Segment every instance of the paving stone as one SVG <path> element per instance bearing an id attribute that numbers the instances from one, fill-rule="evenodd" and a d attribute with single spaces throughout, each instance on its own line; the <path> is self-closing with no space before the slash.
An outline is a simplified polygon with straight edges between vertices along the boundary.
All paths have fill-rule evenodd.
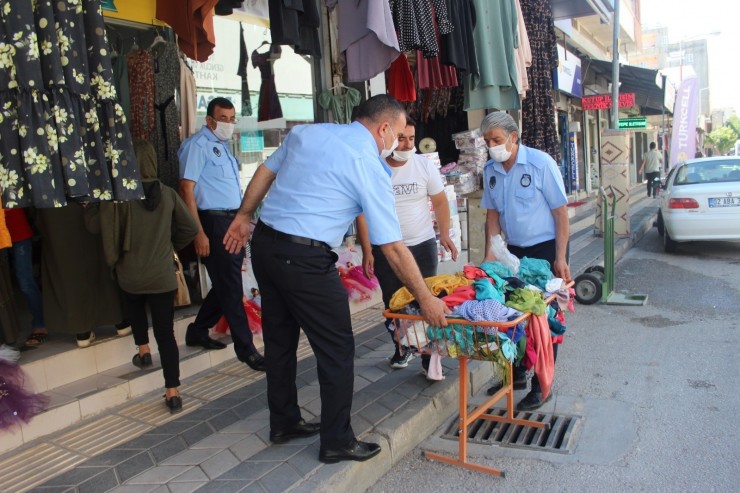
<path id="1" fill-rule="evenodd" d="M 308 386 L 298 387 L 298 402 L 299 406 L 312 401 L 320 396 L 320 389 L 319 385 L 312 385 Z"/>
<path id="2" fill-rule="evenodd" d="M 241 461 L 251 458 L 255 454 L 264 449 L 268 446 L 256 435 L 251 435 L 230 447 L 231 452 Z"/>
<path id="3" fill-rule="evenodd" d="M 236 493 L 241 491 L 245 488 L 245 484 L 243 481 L 233 480 L 217 480 L 215 481 L 211 481 L 194 491 L 200 493 Z"/>
<path id="4" fill-rule="evenodd" d="M 265 423 L 259 421 L 247 419 L 241 419 L 241 420 L 219 431 L 219 433 L 226 434 L 234 433 L 235 434 L 250 434 L 255 432 L 264 427 Z"/>
<path id="5" fill-rule="evenodd" d="M 210 449 L 188 449 L 180 453 L 161 462 L 164 465 L 183 465 L 196 466 L 204 462 L 218 453 L 218 450 Z"/>
<path id="6" fill-rule="evenodd" d="M 367 380 L 371 382 L 375 382 L 386 376 L 388 373 L 388 371 L 384 371 L 374 366 L 367 367 L 355 368 L 356 374 Z"/>
<path id="7" fill-rule="evenodd" d="M 222 450 L 228 448 L 241 440 L 247 436 L 246 432 L 242 434 L 232 433 L 216 433 L 194 444 L 189 448 L 194 449 L 220 449 Z"/>
<path id="8" fill-rule="evenodd" d="M 231 410 L 227 410 L 219 414 L 208 420 L 208 423 L 217 431 L 227 427 L 238 421 L 242 418 L 235 413 Z"/>
<path id="9" fill-rule="evenodd" d="M 358 413 L 362 417 L 372 424 L 372 425 L 377 426 L 382 420 L 386 418 L 392 414 L 391 410 L 380 404 L 376 403 L 366 407 Z"/>
<path id="10" fill-rule="evenodd" d="M 270 472 L 258 481 L 268 493 L 282 493 L 302 480 L 302 476 L 288 464 L 282 464 L 282 465 Z"/>
<path id="11" fill-rule="evenodd" d="M 207 423 L 200 423 L 194 427 L 187 430 L 180 434 L 180 436 L 188 445 L 192 445 L 199 442 L 208 437 L 213 435 L 216 431 Z"/>
<path id="12" fill-rule="evenodd" d="M 171 493 L 191 493 L 197 490 L 208 483 L 205 482 L 190 482 L 174 483 L 170 482 L 167 486 Z"/>
<path id="13" fill-rule="evenodd" d="M 199 465 L 201 468 L 209 478 L 213 479 L 218 477 L 235 466 L 239 464 L 240 461 L 228 450 L 223 450 L 206 461 Z"/>
<path id="14" fill-rule="evenodd" d="M 75 489 L 74 487 L 66 486 L 48 486 L 42 485 L 27 491 L 26 493 L 74 493 Z"/>
<path id="15" fill-rule="evenodd" d="M 80 465 L 79 467 L 110 466 L 115 466 L 141 453 L 141 450 L 135 449 L 129 449 L 115 448 L 93 457 Z"/>
<path id="16" fill-rule="evenodd" d="M 187 444 L 182 437 L 177 436 L 150 449 L 156 463 L 160 463 L 169 458 L 179 453 L 188 448 Z"/>
<path id="17" fill-rule="evenodd" d="M 409 399 L 405 396 L 394 390 L 380 397 L 376 402 L 386 407 L 395 412 L 409 402 Z"/>
<path id="18" fill-rule="evenodd" d="M 187 466 L 179 466 L 161 465 L 150 469 L 128 480 L 126 484 L 165 484 L 172 479 L 180 475 L 191 468 Z"/>
<path id="19" fill-rule="evenodd" d="M 110 468 L 102 467 L 92 467 L 80 468 L 78 467 L 61 474 L 51 479 L 44 483 L 47 486 L 76 486 L 87 480 L 108 470 Z"/>
<path id="20" fill-rule="evenodd" d="M 100 474 L 93 477 L 86 481 L 79 484 L 77 491 L 80 493 L 95 493 L 104 492 L 114 488 L 119 485 L 118 479 L 115 474 L 114 470 L 111 468 Z"/>
<path id="21" fill-rule="evenodd" d="M 242 419 L 251 417 L 255 414 L 267 408 L 267 402 L 259 398 L 252 398 L 252 399 L 237 405 L 230 410 L 237 416 Z"/>
<path id="22" fill-rule="evenodd" d="M 250 483 L 247 487 L 239 492 L 240 493 L 266 493 L 265 489 L 262 486 L 259 482 L 255 481 L 255 482 Z"/>
<path id="23" fill-rule="evenodd" d="M 183 482 L 206 482 L 210 479 L 208 477 L 199 466 L 194 466 L 186 471 L 182 474 L 172 479 L 168 484 Z"/>
<path id="24" fill-rule="evenodd" d="M 146 470 L 155 466 L 155 462 L 149 452 L 140 452 L 139 454 L 123 462 L 114 468 L 118 477 L 122 483 Z"/>
<path id="25" fill-rule="evenodd" d="M 240 463 L 220 476 L 219 476 L 218 480 L 257 480 L 273 469 L 281 464 L 278 462 L 260 462 L 248 460 Z"/>
<path id="26" fill-rule="evenodd" d="M 362 377 L 363 376 L 356 375 L 354 378 L 353 386 L 354 392 L 358 392 L 372 383 L 368 380 Z"/>
<path id="27" fill-rule="evenodd" d="M 107 493 L 151 493 L 160 487 L 160 485 L 122 485 L 114 488 Z"/>
<path id="28" fill-rule="evenodd" d="M 321 414 L 321 400 L 322 399 L 318 398 L 302 405 L 301 407 L 307 410 L 313 414 L 313 415 L 318 416 Z"/>
<path id="29" fill-rule="evenodd" d="M 360 415 L 354 415 L 351 419 L 351 425 L 355 435 L 359 436 L 371 431 L 375 426 L 366 419 Z"/>
<path id="30" fill-rule="evenodd" d="M 377 350 L 382 347 L 386 346 L 390 347 L 390 343 L 385 338 L 382 340 L 377 338 L 373 338 L 366 341 L 362 343 L 363 346 L 371 348 L 373 350 Z M 389 336 L 385 336 L 386 338 Z"/>
<path id="31" fill-rule="evenodd" d="M 234 396 L 233 393 L 228 393 L 230 394 L 225 395 L 203 405 L 199 410 L 209 410 L 226 409 L 230 409 L 239 404 L 245 400 L 242 396 Z"/>
<path id="32" fill-rule="evenodd" d="M 296 454 L 288 459 L 287 462 L 289 464 L 295 469 L 305 478 L 323 464 L 318 460 L 318 448 L 312 446 L 310 447 L 306 447 Z M 352 424 L 354 430 L 354 419 Z M 356 428 L 354 433 L 358 434 Z"/>
<path id="33" fill-rule="evenodd" d="M 172 421 L 159 426 L 155 429 L 158 434 L 173 435 L 179 434 L 195 426 L 201 422 L 199 420 L 198 422 L 181 419 L 177 419 L 179 420 Z"/>
<path id="34" fill-rule="evenodd" d="M 291 444 L 275 445 L 270 446 L 259 452 L 249 459 L 252 461 L 278 461 L 283 462 L 285 461 L 305 448 L 308 444 L 308 443 L 301 445 L 294 445 L 292 441 Z"/>
<path id="35" fill-rule="evenodd" d="M 175 436 L 171 434 L 147 433 L 121 445 L 116 448 L 123 449 L 146 450 L 174 437 Z"/>

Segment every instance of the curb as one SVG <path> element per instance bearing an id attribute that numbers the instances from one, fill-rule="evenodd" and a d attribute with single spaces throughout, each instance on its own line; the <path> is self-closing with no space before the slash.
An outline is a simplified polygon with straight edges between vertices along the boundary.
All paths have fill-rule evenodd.
<path id="1" fill-rule="evenodd" d="M 307 479 L 290 492 L 300 493 L 338 491 L 349 493 L 363 493 L 372 486 L 415 448 L 459 410 L 459 380 L 454 369 L 447 374 L 447 379 L 425 390 L 414 400 L 378 425 L 362 439 L 379 443 L 383 449 L 378 456 L 366 462 L 345 462 L 320 468 L 315 475 Z M 493 368 L 489 362 L 470 361 L 469 366 L 469 390 L 473 396 L 493 378 Z"/>
<path id="2" fill-rule="evenodd" d="M 649 214 L 642 220 L 640 225 L 636 230 L 632 231 L 629 237 L 621 238 L 615 242 L 615 263 L 619 261 L 630 248 L 636 244 L 654 227 L 653 224 L 657 219 L 657 211 Z"/>

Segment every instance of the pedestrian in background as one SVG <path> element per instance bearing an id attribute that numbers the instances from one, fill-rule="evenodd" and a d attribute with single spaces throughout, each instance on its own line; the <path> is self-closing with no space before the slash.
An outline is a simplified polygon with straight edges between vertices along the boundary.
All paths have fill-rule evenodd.
<path id="1" fill-rule="evenodd" d="M 487 114 L 481 125 L 481 132 L 489 149 L 490 160 L 486 164 L 484 170 L 484 190 L 481 204 L 486 210 L 486 255 L 484 261 L 496 260 L 491 251 L 491 237 L 503 233 L 506 239 L 509 251 L 519 258 L 527 257 L 548 260 L 555 276 L 567 280 L 571 278 L 568 261 L 569 221 L 566 196 L 562 177 L 555 161 L 546 153 L 520 144 L 518 128 L 512 117 L 503 111 Z M 517 410 L 524 411 L 536 409 L 545 403 L 537 375 L 532 377 L 531 390 L 518 404 Z M 517 365 L 514 369 L 514 389 L 526 389 L 526 370 Z M 491 395 L 495 394 L 501 386 L 494 386 L 487 391 Z M 553 354 L 556 359 L 558 345 L 553 345 Z"/>
<path id="2" fill-rule="evenodd" d="M 353 393 L 355 348 L 348 299 L 335 265 L 337 256 L 331 249 L 339 246 L 350 224 L 361 213 L 365 213 L 371 242 L 379 246 L 398 276 L 416 297 L 428 322 L 438 326 L 445 326 L 446 305 L 428 290 L 410 252 L 404 244 L 395 211 L 389 169 L 384 161 L 398 145 L 397 137 L 406 127 L 405 111 L 398 101 L 387 95 L 377 95 L 357 107 L 356 121 L 348 125 L 328 124 L 299 125 L 292 129 L 281 146 L 258 168 L 246 192 L 240 209 L 222 241 L 231 253 L 242 249 L 247 239 L 252 214 L 267 194 L 251 243 L 253 264 L 262 299 L 271 442 L 281 443 L 294 438 L 321 433 L 319 459 L 327 463 L 348 460 L 365 461 L 380 453 L 379 444 L 357 441 L 350 422 Z M 321 425 L 304 422 L 298 405 L 296 381 L 296 352 L 301 327 L 316 354 L 321 402 Z"/>
<path id="3" fill-rule="evenodd" d="M 85 213 L 88 227 L 92 232 L 101 234 L 106 261 L 112 267 L 117 281 L 124 293 L 126 311 L 138 350 L 131 360 L 133 364 L 142 369 L 153 365 L 148 334 L 147 304 L 151 313 L 153 333 L 157 343 L 165 384 L 165 404 L 173 414 L 182 410 L 182 401 L 179 392 L 179 352 L 174 333 L 174 303 L 177 286 L 174 258 L 175 252 L 187 246 L 199 231 L 187 208 L 175 191 L 158 181 L 156 154 L 151 144 L 139 139 L 134 146 L 141 173 L 145 196 L 144 200 L 127 202 L 104 202 L 87 206 Z"/>
<path id="4" fill-rule="evenodd" d="M 644 156 L 637 175 L 641 175 L 644 169 L 647 187 L 647 196 L 650 197 L 653 192 L 653 182 L 656 178 L 660 179 L 660 166 L 663 162 L 663 158 L 660 152 L 656 148 L 656 143 L 652 142 L 649 146 L 649 151 Z"/>

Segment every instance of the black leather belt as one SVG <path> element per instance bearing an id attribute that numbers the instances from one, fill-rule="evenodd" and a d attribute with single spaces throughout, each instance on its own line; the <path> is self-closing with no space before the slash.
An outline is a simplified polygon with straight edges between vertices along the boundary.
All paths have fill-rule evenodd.
<path id="1" fill-rule="evenodd" d="M 238 208 L 233 210 L 198 210 L 198 213 L 211 216 L 226 217 L 233 217 L 238 213 Z"/>
<path id="2" fill-rule="evenodd" d="M 288 234 L 278 231 L 265 224 L 260 220 L 257 224 L 255 230 L 265 234 L 271 238 L 290 242 L 307 246 L 322 248 L 329 250 L 332 248 L 327 243 L 300 236 Z"/>

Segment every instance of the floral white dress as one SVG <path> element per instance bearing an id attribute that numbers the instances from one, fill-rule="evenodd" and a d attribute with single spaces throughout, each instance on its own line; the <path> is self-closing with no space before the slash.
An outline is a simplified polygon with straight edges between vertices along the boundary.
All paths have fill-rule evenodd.
<path id="1" fill-rule="evenodd" d="M 89 201 L 141 199 L 143 195 L 138 168 L 124 114 L 116 99 L 104 23 L 98 0 L 36 0 L 3 2 L 0 8 L 0 189 L 5 207 L 28 207 L 47 208 L 64 206 L 68 199 Z"/>

